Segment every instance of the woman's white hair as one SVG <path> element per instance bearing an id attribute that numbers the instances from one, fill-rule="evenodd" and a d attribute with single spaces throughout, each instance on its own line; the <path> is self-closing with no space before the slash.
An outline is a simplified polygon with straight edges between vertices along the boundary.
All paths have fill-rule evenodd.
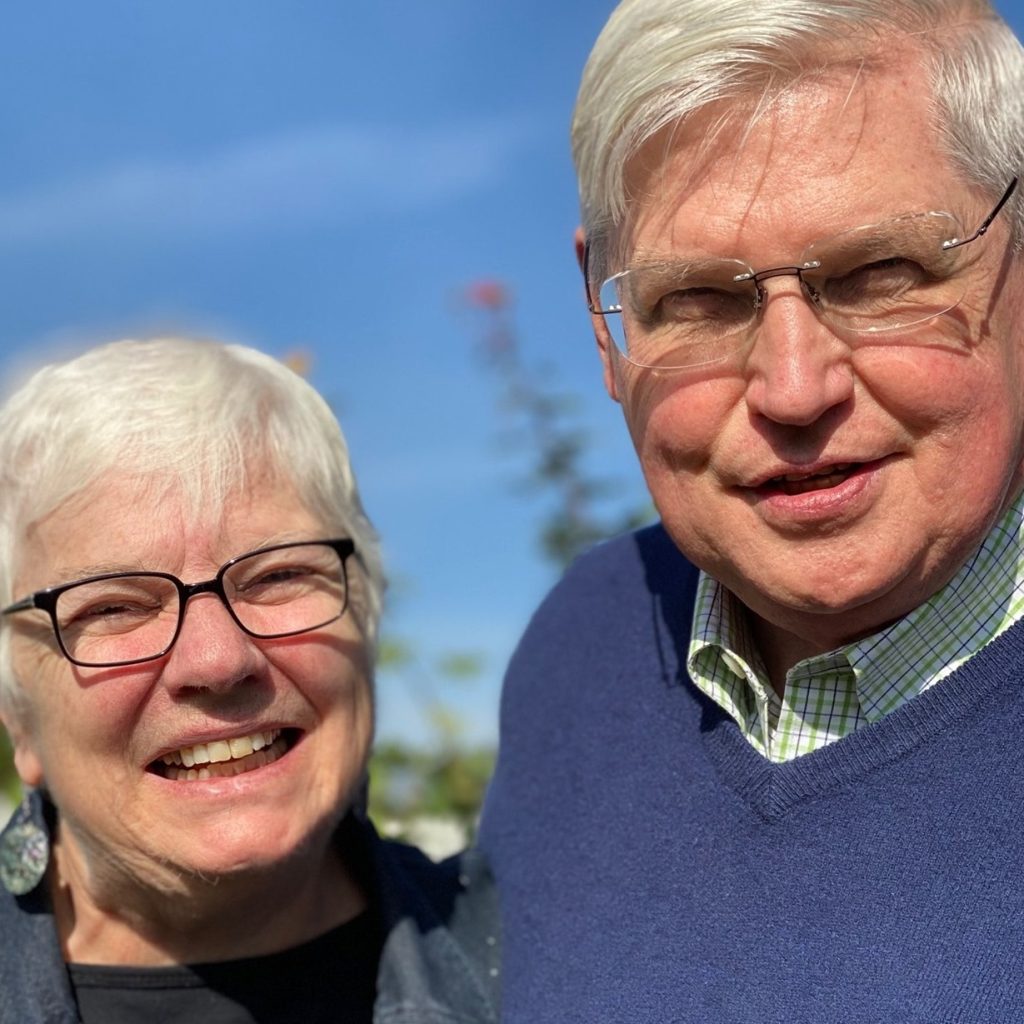
<path id="1" fill-rule="evenodd" d="M 595 279 L 607 272 L 608 252 L 624 220 L 628 204 L 624 180 L 626 165 L 647 141 L 668 126 L 682 126 L 713 105 L 737 103 L 745 112 L 799 78 L 836 63 L 883 60 L 896 35 L 914 39 L 922 56 L 921 83 L 932 88 L 935 126 L 950 157 L 967 182 L 981 186 L 997 197 L 1020 169 L 1024 139 L 1024 51 L 1010 28 L 999 18 L 987 0 L 777 0 L 759 4 L 744 0 L 625 0 L 615 10 L 594 46 L 583 75 L 572 124 L 572 143 L 579 181 L 583 225 L 588 236 Z M 1024 244 L 1024 188 L 1019 188 L 1009 212 L 1017 246 Z"/>
<path id="2" fill-rule="evenodd" d="M 223 507 L 254 478 L 269 475 L 292 485 L 310 512 L 320 517 L 329 533 L 354 539 L 359 564 L 351 603 L 373 648 L 385 585 L 377 536 L 362 507 L 343 434 L 328 404 L 304 379 L 276 359 L 246 346 L 171 338 L 117 341 L 96 347 L 68 361 L 42 367 L 0 407 L 0 608 L 18 597 L 12 591 L 24 531 L 110 471 L 153 482 L 157 488 L 173 486 L 193 513 Z M 0 622 L 0 707 L 14 708 L 20 689 L 11 667 L 8 623 Z"/>

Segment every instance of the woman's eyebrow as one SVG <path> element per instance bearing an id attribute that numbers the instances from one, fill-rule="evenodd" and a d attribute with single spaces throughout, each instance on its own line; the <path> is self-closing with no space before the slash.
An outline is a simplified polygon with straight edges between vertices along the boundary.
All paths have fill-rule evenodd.
<path id="1" fill-rule="evenodd" d="M 143 564 L 136 562 L 112 562 L 108 561 L 94 563 L 86 565 L 77 564 L 71 565 L 60 565 L 55 568 L 53 575 L 59 576 L 61 581 L 69 582 L 93 576 L 111 573 L 128 573 L 150 571 Z"/>

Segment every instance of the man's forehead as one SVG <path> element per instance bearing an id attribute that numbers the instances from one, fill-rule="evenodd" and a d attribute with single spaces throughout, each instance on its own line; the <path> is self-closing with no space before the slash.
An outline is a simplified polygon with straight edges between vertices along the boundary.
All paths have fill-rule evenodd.
<path id="1" fill-rule="evenodd" d="M 687 119 L 665 126 L 642 145 L 626 165 L 627 192 L 633 201 L 663 192 L 666 174 L 677 188 L 692 189 L 707 179 L 734 184 L 737 174 L 749 174 L 751 166 L 783 167 L 795 175 L 835 169 L 849 163 L 864 141 L 873 120 L 883 119 L 888 125 L 916 124 L 923 120 L 932 126 L 931 101 L 919 82 L 911 83 L 901 70 L 858 66 L 836 67 L 777 86 L 768 84 L 760 92 L 714 102 Z"/>
<path id="2" fill-rule="evenodd" d="M 897 69 L 852 67 L 803 78 L 770 95 L 704 111 L 696 121 L 665 128 L 645 144 L 627 167 L 626 179 L 630 203 L 623 238 L 629 241 L 700 234 L 706 227 L 718 234 L 728 225 L 741 234 L 748 222 L 777 222 L 800 231 L 804 222 L 817 234 L 830 233 L 906 210 L 945 204 L 957 180 L 934 126 L 930 97 Z"/>

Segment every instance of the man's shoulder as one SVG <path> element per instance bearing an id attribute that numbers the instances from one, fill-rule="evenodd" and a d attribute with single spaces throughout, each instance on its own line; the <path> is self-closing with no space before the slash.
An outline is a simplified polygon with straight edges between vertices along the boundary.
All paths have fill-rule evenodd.
<path id="1" fill-rule="evenodd" d="M 534 616 L 531 629 L 558 622 L 560 628 L 582 627 L 608 616 L 620 617 L 644 614 L 652 599 L 668 614 L 675 617 L 691 607 L 699 571 L 681 553 L 660 523 L 602 542 L 578 557 L 551 591 Z"/>
<path id="2" fill-rule="evenodd" d="M 651 560 L 657 563 L 668 561 L 683 565 L 689 565 L 660 522 L 610 538 L 597 544 L 580 554 L 571 564 L 565 573 L 565 580 L 591 574 L 614 574 L 644 566 Z"/>

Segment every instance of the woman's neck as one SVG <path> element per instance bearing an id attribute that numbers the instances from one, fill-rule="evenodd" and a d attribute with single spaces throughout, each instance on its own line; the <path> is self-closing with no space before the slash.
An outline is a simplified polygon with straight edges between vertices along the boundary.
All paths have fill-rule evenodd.
<path id="1" fill-rule="evenodd" d="M 187 877 L 169 868 L 157 886 L 151 877 L 144 882 L 112 870 L 83 849 L 70 829 L 59 826 L 53 849 L 49 880 L 65 960 L 96 964 L 151 966 L 222 961 L 272 953 L 301 944 L 356 916 L 366 905 L 366 897 L 329 838 L 290 861 L 267 870 L 219 878 Z"/>

